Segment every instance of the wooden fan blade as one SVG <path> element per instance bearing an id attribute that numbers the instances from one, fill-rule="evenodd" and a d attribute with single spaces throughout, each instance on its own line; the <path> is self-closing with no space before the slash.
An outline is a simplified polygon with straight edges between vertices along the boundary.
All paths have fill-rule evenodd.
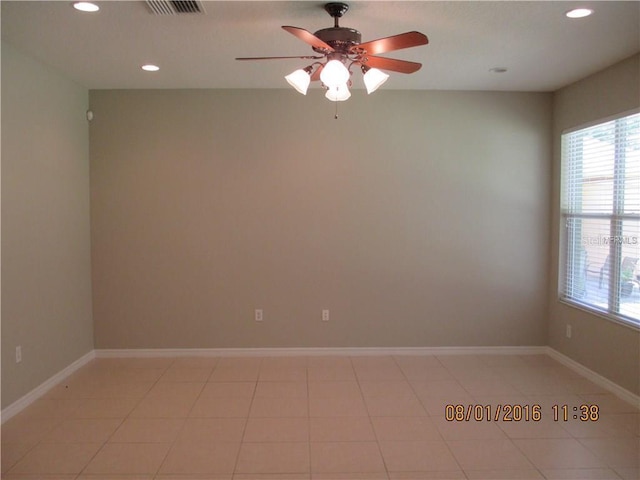
<path id="1" fill-rule="evenodd" d="M 281 26 L 284 30 L 292 34 L 301 40 L 310 45 L 314 48 L 328 51 L 329 52 L 333 52 L 334 48 L 329 45 L 325 42 L 310 32 L 304 29 L 298 27 L 288 26 Z"/>
<path id="2" fill-rule="evenodd" d="M 407 74 L 416 72 L 421 68 L 422 64 L 408 61 L 374 56 L 365 56 L 361 61 L 363 65 L 370 67 Z"/>
<path id="3" fill-rule="evenodd" d="M 323 56 L 270 56 L 268 57 L 236 57 L 235 60 L 242 60 L 240 61 L 249 60 L 264 60 L 287 59 L 319 59 L 326 58 Z"/>
<path id="4" fill-rule="evenodd" d="M 351 50 L 355 52 L 363 50 L 368 54 L 374 55 L 388 52 L 427 44 L 428 42 L 426 35 L 416 31 L 412 31 L 359 44 L 352 47 Z"/>

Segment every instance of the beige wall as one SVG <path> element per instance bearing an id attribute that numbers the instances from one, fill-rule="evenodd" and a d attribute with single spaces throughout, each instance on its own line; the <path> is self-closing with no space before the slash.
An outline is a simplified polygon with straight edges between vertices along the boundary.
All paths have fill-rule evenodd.
<path id="1" fill-rule="evenodd" d="M 6 407 L 91 350 L 93 346 L 90 263 L 88 127 L 85 114 L 88 104 L 88 91 L 51 70 L 23 56 L 7 45 L 2 44 L 2 198 L 2 407 Z M 15 361 L 15 348 L 18 344 L 22 346 L 23 360 L 19 365 Z"/>
<path id="2" fill-rule="evenodd" d="M 562 303 L 558 299 L 558 269 L 560 226 L 559 200 L 560 182 L 560 136 L 563 130 L 578 126 L 640 107 L 640 55 L 636 55 L 614 66 L 562 89 L 554 94 L 554 143 L 552 236 L 551 240 L 552 250 L 550 274 L 550 320 L 549 343 L 552 347 L 636 394 L 640 394 L 640 332 Z M 572 324 L 572 339 L 565 338 L 566 324 Z"/>
<path id="3" fill-rule="evenodd" d="M 333 119 L 333 105 L 314 89 L 304 98 L 292 90 L 209 90 L 151 91 L 90 91 L 90 105 L 96 116 L 90 127 L 91 163 L 91 211 L 95 348 L 546 345 L 551 133 L 551 94 L 468 92 L 408 92 L 381 90 L 368 98 L 361 90 L 340 106 L 339 119 Z M 253 322 L 253 309 L 264 308 L 264 323 Z M 331 310 L 330 322 L 321 323 L 321 309 Z"/>

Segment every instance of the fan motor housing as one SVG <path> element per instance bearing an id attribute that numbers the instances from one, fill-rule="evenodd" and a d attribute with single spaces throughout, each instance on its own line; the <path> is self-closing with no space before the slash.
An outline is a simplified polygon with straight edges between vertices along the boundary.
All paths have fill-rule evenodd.
<path id="1" fill-rule="evenodd" d="M 334 48 L 336 52 L 347 54 L 349 52 L 350 48 L 361 43 L 361 33 L 354 29 L 342 27 L 334 27 L 318 30 L 314 35 L 322 40 L 329 45 Z M 324 50 L 313 47 L 316 52 L 324 53 Z"/>

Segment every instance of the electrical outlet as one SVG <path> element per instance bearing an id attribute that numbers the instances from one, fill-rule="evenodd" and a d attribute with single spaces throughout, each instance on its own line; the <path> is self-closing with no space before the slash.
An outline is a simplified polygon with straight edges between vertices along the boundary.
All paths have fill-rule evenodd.
<path id="1" fill-rule="evenodd" d="M 572 326 L 569 324 L 567 324 L 566 327 L 566 336 L 567 338 L 571 338 L 572 336 Z"/>
<path id="2" fill-rule="evenodd" d="M 327 309 L 323 310 L 322 311 L 322 321 L 327 322 L 329 321 L 329 310 Z"/>
<path id="3" fill-rule="evenodd" d="M 16 363 L 20 363 L 22 360 L 22 353 L 21 346 L 16 346 L 15 353 L 15 359 Z"/>
<path id="4" fill-rule="evenodd" d="M 256 322 L 262 322 L 263 320 L 263 310 L 261 309 L 255 309 L 254 314 L 254 318 Z"/>

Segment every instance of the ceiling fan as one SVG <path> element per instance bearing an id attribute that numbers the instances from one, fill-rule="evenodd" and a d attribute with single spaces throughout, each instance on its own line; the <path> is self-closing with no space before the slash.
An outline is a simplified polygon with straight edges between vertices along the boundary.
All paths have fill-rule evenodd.
<path id="1" fill-rule="evenodd" d="M 379 54 L 427 44 L 429 39 L 421 32 L 413 31 L 361 43 L 361 32 L 354 29 L 339 26 L 339 20 L 349 9 L 348 4 L 340 2 L 325 3 L 324 9 L 334 20 L 334 27 L 325 28 L 312 33 L 302 28 L 290 26 L 282 26 L 283 29 L 311 46 L 318 55 L 295 56 L 241 57 L 235 60 L 267 60 L 296 58 L 301 59 L 318 60 L 303 69 L 296 70 L 285 78 L 297 91 L 305 95 L 311 81 L 320 81 L 327 90 L 325 96 L 332 101 L 344 101 L 350 97 L 349 87 L 351 83 L 351 68 L 358 65 L 364 75 L 365 86 L 369 95 L 383 84 L 389 77 L 383 70 L 409 74 L 418 71 L 421 67 L 420 63 L 377 56 Z"/>

